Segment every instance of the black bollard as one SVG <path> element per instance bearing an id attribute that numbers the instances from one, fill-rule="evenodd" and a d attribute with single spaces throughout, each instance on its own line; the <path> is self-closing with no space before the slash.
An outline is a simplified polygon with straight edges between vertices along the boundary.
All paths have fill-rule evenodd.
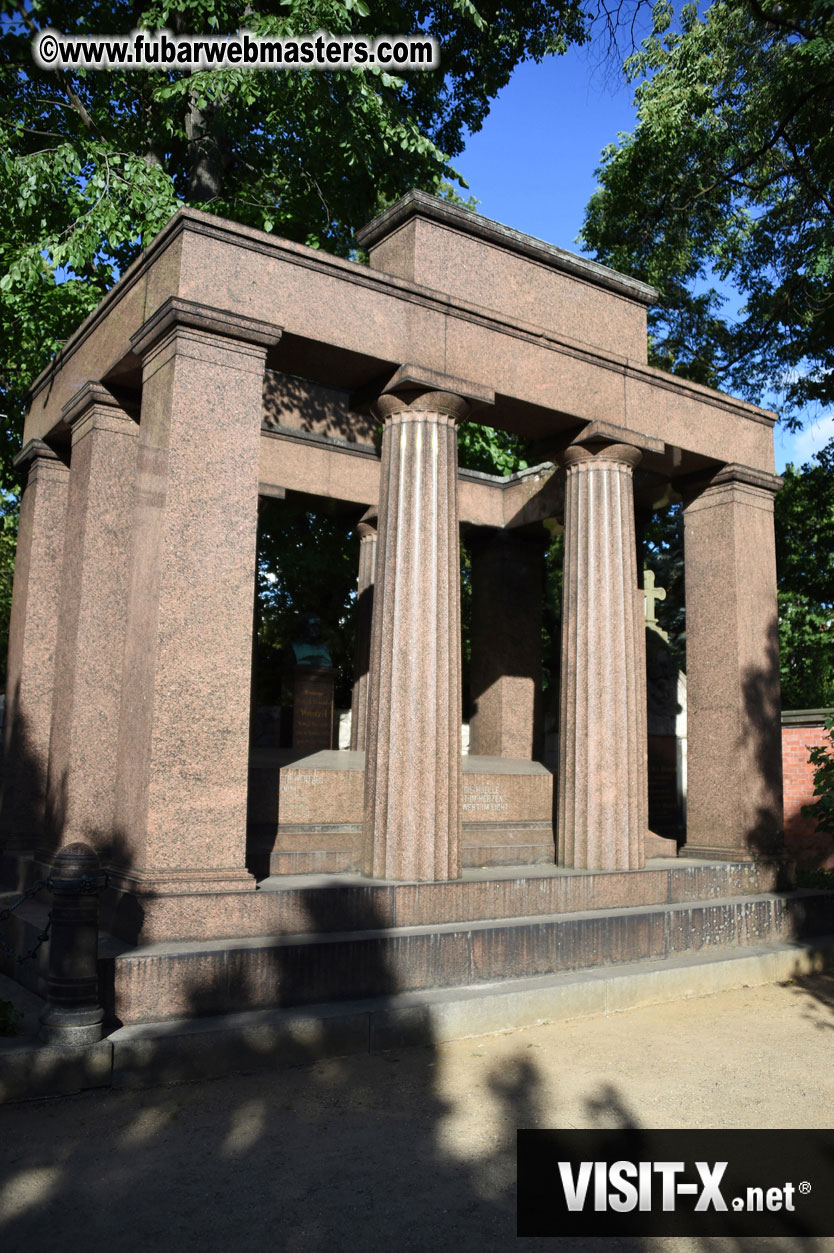
<path id="1" fill-rule="evenodd" d="M 99 894 L 107 881 L 100 871 L 97 854 L 85 843 L 77 842 L 62 848 L 56 856 L 51 877 L 53 896 L 51 932 L 49 946 L 47 986 L 47 1006 L 41 1017 L 40 1039 L 50 1044 L 85 1045 L 101 1039 L 104 1013 L 99 1001 L 98 986 L 98 940 Z"/>

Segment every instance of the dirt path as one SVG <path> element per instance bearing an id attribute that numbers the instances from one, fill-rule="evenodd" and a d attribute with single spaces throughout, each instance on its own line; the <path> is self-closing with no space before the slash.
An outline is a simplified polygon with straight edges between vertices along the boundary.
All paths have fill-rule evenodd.
<path id="1" fill-rule="evenodd" d="M 831 1127 L 833 1116 L 834 978 L 820 976 L 797 983 L 740 990 L 625 1013 L 401 1052 L 329 1061 L 278 1073 L 133 1093 L 101 1093 L 0 1109 L 0 1247 L 4 1253 L 123 1250 L 286 1250 L 290 1253 L 524 1249 L 534 1247 L 580 1248 L 565 1241 L 515 1241 L 514 1175 L 516 1127 Z M 608 1241 L 581 1245 L 602 1250 L 714 1250 L 740 1247 L 719 1241 Z M 834 1249 L 832 1241 L 767 1241 L 769 1251 Z"/>

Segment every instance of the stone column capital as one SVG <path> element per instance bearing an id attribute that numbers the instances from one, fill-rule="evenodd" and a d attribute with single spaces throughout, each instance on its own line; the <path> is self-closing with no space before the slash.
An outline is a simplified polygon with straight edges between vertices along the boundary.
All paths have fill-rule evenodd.
<path id="1" fill-rule="evenodd" d="M 470 403 L 460 395 L 441 391 L 419 391 L 412 389 L 395 392 L 387 392 L 380 396 L 372 407 L 372 415 L 384 423 L 399 417 L 400 421 L 417 420 L 425 421 L 430 417 L 456 425 L 470 414 Z"/>
<path id="2" fill-rule="evenodd" d="M 366 512 L 359 521 L 356 528 L 361 543 L 371 541 L 375 542 L 377 538 L 378 516 L 378 512 L 376 507 L 372 506 Z"/>
<path id="3" fill-rule="evenodd" d="M 642 461 L 642 450 L 634 445 L 619 442 L 605 443 L 595 442 L 589 446 L 585 444 L 573 444 L 564 450 L 560 459 L 566 470 L 584 466 L 601 468 L 606 463 L 615 463 L 632 470 Z"/>
<path id="4" fill-rule="evenodd" d="M 91 428 L 102 429 L 121 434 L 136 434 L 139 428 L 134 418 L 102 383 L 89 379 L 70 399 L 61 409 L 62 420 L 71 429 L 73 447 Z"/>
<path id="5" fill-rule="evenodd" d="M 730 501 L 744 501 L 750 506 L 772 512 L 775 496 L 784 482 L 780 476 L 734 463 L 728 463 L 722 467 L 687 477 L 683 482 L 675 481 L 675 487 L 682 497 L 685 515 L 692 515 L 700 510 L 709 509 Z"/>
<path id="6" fill-rule="evenodd" d="M 61 457 L 48 445 L 42 439 L 29 439 L 13 460 L 13 466 L 18 472 L 22 478 L 32 478 L 40 468 L 47 467 L 69 475 L 69 468 Z"/>
<path id="7" fill-rule="evenodd" d="M 267 349 L 279 343 L 283 328 L 259 319 L 250 318 L 177 297 L 169 297 L 131 337 L 130 342 L 133 353 L 144 361 L 158 352 L 178 336 L 182 336 L 195 343 L 216 343 L 219 339 L 228 345 L 262 358 Z"/>
<path id="8" fill-rule="evenodd" d="M 493 390 L 471 381 L 413 364 L 402 364 L 381 389 L 371 408 L 376 418 L 384 423 L 390 419 L 404 414 L 425 415 L 429 413 L 447 418 L 456 423 L 465 418 L 477 408 L 494 405 L 495 395 Z"/>

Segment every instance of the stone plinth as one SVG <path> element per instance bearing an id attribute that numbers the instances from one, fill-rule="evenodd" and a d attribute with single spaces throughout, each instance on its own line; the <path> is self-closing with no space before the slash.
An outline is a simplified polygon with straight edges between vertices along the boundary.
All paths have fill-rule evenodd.
<path id="1" fill-rule="evenodd" d="M 503 531 L 475 531 L 468 540 L 471 554 L 472 586 L 471 684 L 470 753 L 518 759 L 538 758 L 542 750 L 541 727 L 543 558 L 547 535 Z"/>
<path id="2" fill-rule="evenodd" d="M 355 678 L 353 687 L 351 709 L 352 713 L 350 751 L 364 751 L 366 734 L 368 693 L 368 685 L 377 539 L 377 513 L 375 508 L 371 508 L 364 514 L 357 527 L 360 543 L 356 612 L 356 641 L 354 663 Z"/>
<path id="3" fill-rule="evenodd" d="M 756 473 L 737 466 L 727 466 L 684 508 L 687 623 L 688 767 L 687 838 L 682 855 L 738 859 L 779 855 L 783 846 L 778 629 L 772 497 L 782 482 L 775 476 Z"/>
<path id="4" fill-rule="evenodd" d="M 303 758 L 283 750 L 257 750 L 250 761 L 250 865 L 259 875 L 323 871 L 340 872 L 361 870 L 364 779 L 364 754 L 341 751 L 319 752 Z M 462 759 L 461 860 L 463 866 L 536 865 L 553 864 L 555 850 L 552 825 L 552 775 L 543 766 L 531 761 L 468 756 Z"/>
<path id="5" fill-rule="evenodd" d="M 293 747 L 301 751 L 312 752 L 330 749 L 333 742 L 334 684 L 337 671 L 331 667 L 297 665 L 294 670 L 293 709 Z"/>
<path id="6" fill-rule="evenodd" d="M 643 866 L 647 818 L 645 663 L 643 628 L 643 597 L 637 583 L 632 474 L 642 454 L 636 446 L 613 443 L 597 451 L 573 444 L 562 456 L 566 469 L 565 535 L 559 768 L 558 853 L 560 865 L 592 869 L 631 869 Z"/>
<path id="7" fill-rule="evenodd" d="M 149 889 L 222 891 L 253 883 L 245 868 L 245 848 L 250 684 L 260 429 L 265 353 L 281 334 L 271 325 L 170 299 L 130 341 L 144 368 L 118 756 L 115 859 L 127 884 Z"/>
<path id="8" fill-rule="evenodd" d="M 0 839 L 7 851 L 33 851 L 43 835 L 49 746 L 65 522 L 70 473 L 63 461 L 41 440 L 28 441 L 15 463 L 28 474 L 20 509 L 12 611 L 10 622 L 5 714 L 2 806 L 0 810 Z"/>
<path id="9" fill-rule="evenodd" d="M 457 878 L 460 870 L 460 584 L 457 496 L 457 423 L 470 409 L 458 394 L 423 390 L 402 395 L 386 394 L 377 403 L 377 413 L 383 424 L 379 531 L 373 612 L 365 790 L 365 873 L 380 878 L 426 880 Z"/>
<path id="10" fill-rule="evenodd" d="M 138 426 L 103 386 L 88 382 L 65 408 L 64 419 L 72 431 L 71 475 L 66 521 L 59 632 L 56 654 L 54 706 L 50 744 L 49 801 L 52 828 L 47 837 L 52 847 L 82 839 L 90 842 L 99 854 L 107 851 L 113 828 L 116 762 L 127 595 L 128 560 L 134 492 Z"/>

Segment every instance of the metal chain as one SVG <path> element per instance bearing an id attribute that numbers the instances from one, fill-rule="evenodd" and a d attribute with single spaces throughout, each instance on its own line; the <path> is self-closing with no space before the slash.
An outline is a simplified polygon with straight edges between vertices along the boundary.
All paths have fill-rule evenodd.
<path id="1" fill-rule="evenodd" d="M 18 908 L 45 888 L 50 890 L 63 887 L 64 883 L 77 893 L 87 895 L 96 894 L 108 885 L 108 877 L 105 873 L 94 876 L 85 875 L 66 881 L 50 878 L 39 880 L 28 889 L 23 894 L 14 904 L 0 911 L 0 923 L 7 921 Z M 31 949 L 24 954 L 18 954 L 0 936 L 0 950 L 8 958 L 20 964 L 32 959 L 49 937 L 50 928 L 52 923 L 52 914 L 50 910 L 45 929 L 38 934 L 37 941 Z"/>
<path id="2" fill-rule="evenodd" d="M 22 964 L 36 956 L 42 945 L 49 937 L 49 931 L 51 926 L 52 918 L 50 913 L 45 929 L 38 934 L 37 941 L 29 951 L 23 954 L 18 954 L 0 936 L 0 948 L 8 959 L 15 961 L 18 964 Z"/>
<path id="3" fill-rule="evenodd" d="M 9 946 L 4 939 L 0 936 L 0 949 L 6 957 L 20 964 L 32 959 L 36 955 L 43 944 L 48 938 L 52 920 L 50 912 L 45 929 L 39 933 L 35 945 L 27 952 L 21 955 Z M 52 885 L 52 879 L 42 879 L 33 884 L 14 904 L 0 911 L 0 923 L 7 921 L 20 906 L 32 898 L 45 888 L 50 889 Z M 85 885 L 81 890 L 86 891 L 91 890 Z"/>

